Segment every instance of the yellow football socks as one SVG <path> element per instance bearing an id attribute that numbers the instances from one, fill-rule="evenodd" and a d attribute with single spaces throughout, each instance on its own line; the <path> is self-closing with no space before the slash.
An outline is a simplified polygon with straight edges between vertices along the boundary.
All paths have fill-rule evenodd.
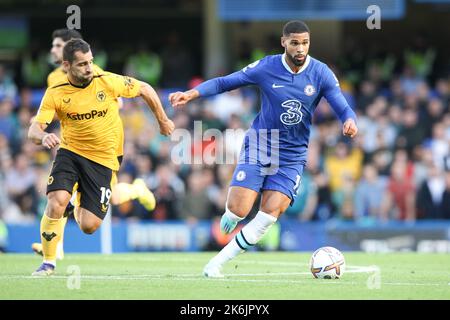
<path id="1" fill-rule="evenodd" d="M 45 213 L 41 220 L 40 230 L 41 234 L 41 240 L 43 252 L 44 260 L 45 261 L 55 264 L 56 259 L 57 247 L 58 243 L 60 240 L 64 231 L 64 226 L 67 219 L 63 218 L 59 219 L 53 219 L 49 218 Z"/>

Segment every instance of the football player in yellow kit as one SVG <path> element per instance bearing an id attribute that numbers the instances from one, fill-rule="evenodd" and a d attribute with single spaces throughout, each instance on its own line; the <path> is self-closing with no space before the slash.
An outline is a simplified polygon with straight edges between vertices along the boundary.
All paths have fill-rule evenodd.
<path id="1" fill-rule="evenodd" d="M 65 44 L 63 51 L 63 66 L 67 73 L 67 77 L 46 90 L 37 114 L 30 127 L 28 136 L 32 141 L 49 149 L 59 147 L 47 184 L 47 205 L 41 221 L 40 230 L 44 261 L 32 275 L 37 276 L 45 276 L 53 274 L 56 266 L 56 250 L 64 228 L 63 215 L 72 196 L 74 185 L 78 182 L 78 196 L 79 206 L 75 206 L 74 216 L 81 230 L 90 235 L 100 227 L 101 223 L 107 212 L 112 194 L 112 184 L 114 177 L 120 166 L 120 158 L 117 153 L 118 145 L 122 138 L 123 127 L 119 114 L 118 97 L 131 98 L 141 96 L 149 107 L 158 122 L 161 135 L 170 135 L 174 129 L 174 124 L 167 116 L 156 92 L 150 85 L 132 78 L 103 71 L 99 72 L 94 71 L 92 54 L 89 44 L 80 39 L 72 39 Z M 56 112 L 61 125 L 61 137 L 44 131 L 54 118 Z"/>
<path id="2" fill-rule="evenodd" d="M 142 179 L 137 178 L 131 184 L 127 183 L 117 183 L 117 175 L 113 174 L 111 204 L 118 205 L 136 199 L 143 205 L 146 210 L 151 211 L 156 207 L 156 201 L 154 195 L 147 187 L 145 183 Z M 82 35 L 77 30 L 69 29 L 57 29 L 52 34 L 52 46 L 50 51 L 53 63 L 58 66 L 55 70 L 50 73 L 47 78 L 47 85 L 49 89 L 56 84 L 67 80 L 67 73 L 63 67 L 63 49 L 66 43 L 72 39 L 82 39 Z M 63 231 L 69 215 L 74 212 L 74 207 L 79 205 L 77 189 L 78 189 L 78 183 L 74 184 L 72 201 L 68 205 L 65 212 L 63 222 Z M 57 248 L 56 258 L 61 261 L 64 257 L 63 240 L 64 236 L 64 232 L 62 232 Z M 123 127 L 120 131 L 120 138 L 117 145 L 117 156 L 122 160 L 123 154 L 123 144 L 124 138 Z M 32 244 L 32 250 L 38 254 L 43 255 L 42 244 L 37 242 Z M 98 66 L 93 64 L 92 69 L 95 74 L 100 74 L 104 71 Z M 121 99 L 119 96 L 119 106 L 121 106 Z"/>

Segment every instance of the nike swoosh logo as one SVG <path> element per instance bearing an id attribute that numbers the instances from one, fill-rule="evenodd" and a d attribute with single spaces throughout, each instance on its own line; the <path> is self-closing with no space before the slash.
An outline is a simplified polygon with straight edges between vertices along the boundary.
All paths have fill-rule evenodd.
<path id="1" fill-rule="evenodd" d="M 276 85 L 275 82 L 272 86 L 272 88 L 280 88 L 285 86 L 283 85 Z"/>

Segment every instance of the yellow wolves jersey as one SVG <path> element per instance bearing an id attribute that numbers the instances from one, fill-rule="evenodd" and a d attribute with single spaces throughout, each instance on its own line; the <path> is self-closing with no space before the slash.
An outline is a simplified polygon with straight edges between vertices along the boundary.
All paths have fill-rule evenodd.
<path id="1" fill-rule="evenodd" d="M 47 87 L 49 88 L 56 85 L 57 84 L 63 82 L 68 82 L 67 77 L 67 73 L 63 70 L 62 66 L 60 66 L 57 68 L 48 75 L 47 80 Z M 122 130 L 122 134 L 118 142 L 117 151 L 117 156 L 123 156 L 123 151 L 124 137 L 123 128 Z M 98 66 L 94 64 L 93 67 L 93 73 L 96 74 L 100 74 L 104 73 L 103 69 L 102 69 Z M 121 102 L 122 104 L 121 100 L 119 104 L 119 110 L 121 107 Z"/>
<path id="2" fill-rule="evenodd" d="M 119 167 L 118 156 L 123 154 L 123 126 L 119 114 L 118 97 L 132 98 L 138 96 L 141 84 L 138 80 L 128 77 L 102 71 L 98 73 L 94 70 L 94 78 L 87 87 L 78 87 L 71 85 L 67 78 L 53 86 L 48 88 L 42 100 L 41 105 L 34 121 L 49 124 L 52 120 L 56 111 L 61 123 L 61 147 L 69 150 L 100 164 L 117 171 Z"/>

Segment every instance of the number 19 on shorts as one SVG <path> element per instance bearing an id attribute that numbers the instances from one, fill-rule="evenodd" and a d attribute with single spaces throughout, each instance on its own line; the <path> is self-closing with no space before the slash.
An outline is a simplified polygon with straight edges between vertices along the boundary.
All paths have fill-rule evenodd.
<path id="1" fill-rule="evenodd" d="M 110 201 L 110 200 L 112 193 L 111 189 L 103 187 L 100 188 L 101 192 L 101 204 L 108 205 L 109 205 Z"/>

